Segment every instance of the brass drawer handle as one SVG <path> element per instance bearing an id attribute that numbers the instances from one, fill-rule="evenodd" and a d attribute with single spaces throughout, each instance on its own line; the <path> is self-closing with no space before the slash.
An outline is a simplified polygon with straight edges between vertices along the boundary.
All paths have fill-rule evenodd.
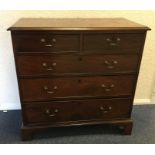
<path id="1" fill-rule="evenodd" d="M 107 38 L 106 41 L 109 42 L 112 40 L 109 38 Z"/>
<path id="2" fill-rule="evenodd" d="M 45 44 L 46 40 L 45 38 L 41 38 L 40 40 L 43 44 L 44 42 Z M 46 44 L 45 46 L 50 47 L 54 46 L 51 44 Z M 52 40 L 53 43 L 56 43 L 56 39 L 54 37 Z"/>
<path id="3" fill-rule="evenodd" d="M 104 63 L 108 65 L 112 64 L 110 63 L 114 64 L 118 64 L 118 61 L 117 60 L 113 60 L 111 63 L 107 60 L 105 60 Z"/>
<path id="4" fill-rule="evenodd" d="M 103 106 L 100 106 L 100 110 L 103 111 L 104 110 Z"/>
<path id="5" fill-rule="evenodd" d="M 112 63 L 114 64 L 118 64 L 118 61 L 117 60 L 113 60 Z"/>
<path id="6" fill-rule="evenodd" d="M 54 68 L 51 67 L 55 67 L 57 65 L 56 62 L 52 63 L 52 66 L 48 66 L 46 62 L 43 62 L 42 65 L 45 69 L 46 68 L 47 71 L 53 71 Z"/>
<path id="7" fill-rule="evenodd" d="M 55 62 L 51 64 L 53 65 L 51 66 L 56 66 L 58 64 Z"/>
<path id="8" fill-rule="evenodd" d="M 59 112 L 58 108 L 57 110 L 56 108 L 53 113 L 52 113 L 50 109 L 46 109 L 45 112 L 49 117 L 53 117 L 57 115 L 55 114 Z"/>
<path id="9" fill-rule="evenodd" d="M 56 90 L 59 88 L 56 86 L 54 86 L 53 89 Z"/>
<path id="10" fill-rule="evenodd" d="M 49 94 L 54 94 L 55 92 L 51 90 L 48 90 L 50 89 L 46 86 L 44 86 L 44 90 Z M 55 86 L 54 85 L 53 90 L 57 90 L 58 88 L 59 87 Z"/>
<path id="11" fill-rule="evenodd" d="M 116 40 L 117 40 L 117 42 L 122 40 L 118 37 Z"/>
<path id="12" fill-rule="evenodd" d="M 114 60 L 110 62 L 107 60 L 105 60 L 104 63 L 107 67 L 109 69 L 113 69 L 116 65 L 117 63 L 118 65 L 118 61 L 116 60 Z"/>
<path id="13" fill-rule="evenodd" d="M 56 42 L 57 41 L 55 37 L 54 39 L 53 37 L 52 42 Z"/>
<path id="14" fill-rule="evenodd" d="M 42 42 L 46 42 L 46 39 L 45 38 L 41 38 L 40 41 Z"/>
<path id="15" fill-rule="evenodd" d="M 112 38 L 107 38 L 106 40 L 109 44 L 111 46 L 117 46 L 118 44 L 121 40 L 118 36 L 115 40 L 115 38 L 110 39 Z"/>
<path id="16" fill-rule="evenodd" d="M 47 71 L 53 71 L 53 69 L 50 65 L 49 67 L 46 62 L 43 62 L 42 65 Z"/>
<path id="17" fill-rule="evenodd" d="M 116 46 L 118 44 L 116 43 L 109 43 L 110 46 Z"/>
<path id="18" fill-rule="evenodd" d="M 112 107 L 111 106 L 107 107 L 100 106 L 99 110 L 100 108 L 100 112 L 101 110 L 103 113 L 107 113 L 112 110 Z"/>
<path id="19" fill-rule="evenodd" d="M 46 39 L 45 38 L 41 38 L 40 41 L 43 43 L 47 42 L 46 41 Z M 54 45 L 50 44 L 46 44 L 44 46 L 48 47 L 52 47 Z"/>
<path id="20" fill-rule="evenodd" d="M 106 41 L 109 42 L 115 41 L 118 42 L 122 40 L 118 37 L 116 39 L 114 38 L 115 39 L 106 38 Z"/>
<path id="21" fill-rule="evenodd" d="M 54 94 L 54 91 L 47 91 L 48 94 Z"/>
<path id="22" fill-rule="evenodd" d="M 53 68 L 47 68 L 47 71 L 53 71 Z"/>
<path id="23" fill-rule="evenodd" d="M 50 44 L 47 44 L 44 46 L 48 47 L 52 47 L 54 45 Z"/>
<path id="24" fill-rule="evenodd" d="M 105 91 L 107 92 L 111 91 L 111 89 L 115 87 L 115 86 L 116 85 L 112 84 L 109 86 L 104 85 L 106 84 L 102 84 L 101 87 L 104 88 Z"/>

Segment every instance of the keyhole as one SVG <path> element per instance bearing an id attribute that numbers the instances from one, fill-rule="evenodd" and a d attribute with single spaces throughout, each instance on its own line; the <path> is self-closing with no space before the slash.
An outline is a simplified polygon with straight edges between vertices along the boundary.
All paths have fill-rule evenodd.
<path id="1" fill-rule="evenodd" d="M 80 79 L 78 79 L 78 82 L 81 83 L 83 81 Z"/>
<path id="2" fill-rule="evenodd" d="M 79 57 L 78 60 L 81 61 L 82 61 L 82 57 Z"/>

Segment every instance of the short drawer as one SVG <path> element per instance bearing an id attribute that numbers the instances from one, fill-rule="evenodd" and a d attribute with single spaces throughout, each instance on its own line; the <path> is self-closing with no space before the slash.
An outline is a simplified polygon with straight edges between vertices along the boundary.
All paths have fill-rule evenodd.
<path id="1" fill-rule="evenodd" d="M 16 58 L 17 62 L 17 66 L 19 75 L 24 76 L 36 76 L 45 75 L 66 74 L 72 73 L 76 74 L 80 73 L 85 74 L 100 74 L 117 73 L 121 73 L 136 72 L 137 68 L 138 59 L 138 55 L 127 55 L 129 56 L 123 55 L 72 55 L 68 54 L 70 55 L 62 55 L 42 56 L 17 56 Z"/>
<path id="2" fill-rule="evenodd" d="M 54 101 L 49 103 L 37 103 L 27 104 L 23 105 L 23 111 L 25 119 L 26 124 L 40 123 L 38 124 L 47 123 L 57 123 L 73 121 L 100 120 L 106 120 L 115 119 L 128 118 L 130 114 L 131 103 L 131 99 L 99 99 L 97 100 L 88 100 L 60 101 L 58 102 Z"/>
<path id="3" fill-rule="evenodd" d="M 75 52 L 79 51 L 80 47 L 79 35 L 75 34 L 57 34 L 43 33 L 39 33 L 39 32 L 34 34 L 32 33 L 16 34 L 12 35 L 14 48 L 15 52 Z"/>
<path id="4" fill-rule="evenodd" d="M 83 40 L 83 50 L 86 52 L 91 52 L 96 51 L 94 52 L 110 53 L 108 52 L 115 53 L 136 53 L 140 52 L 141 46 L 142 48 L 144 38 L 144 34 L 119 34 L 116 33 L 112 34 L 85 34 Z"/>
<path id="5" fill-rule="evenodd" d="M 127 76 L 106 76 L 86 77 L 73 77 L 67 78 L 69 77 L 60 78 L 62 77 L 56 78 L 50 78 L 30 79 L 20 79 L 20 83 L 22 99 L 24 101 L 46 101 L 54 99 L 67 98 L 91 97 L 106 97 L 110 96 L 114 97 L 121 96 L 130 96 L 132 93 L 135 77 L 136 76 L 129 75 Z"/>

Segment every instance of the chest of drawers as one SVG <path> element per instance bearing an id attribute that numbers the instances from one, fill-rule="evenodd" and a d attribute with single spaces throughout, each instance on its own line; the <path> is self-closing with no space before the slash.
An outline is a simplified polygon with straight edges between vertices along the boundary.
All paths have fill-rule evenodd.
<path id="1" fill-rule="evenodd" d="M 131 134 L 132 126 L 131 114 L 134 96 L 142 55 L 146 34 L 148 27 L 135 23 L 123 18 L 107 19 L 33 19 L 21 19 L 8 29 L 11 31 L 14 54 L 21 102 L 23 121 L 23 125 L 21 129 L 23 140 L 32 139 L 33 132 L 53 127 L 57 127 L 79 125 L 104 124 L 109 124 L 123 127 L 125 134 Z"/>

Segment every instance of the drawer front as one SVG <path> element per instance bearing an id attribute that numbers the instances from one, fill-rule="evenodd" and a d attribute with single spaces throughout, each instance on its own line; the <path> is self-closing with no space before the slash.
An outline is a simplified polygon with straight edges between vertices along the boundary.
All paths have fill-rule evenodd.
<path id="1" fill-rule="evenodd" d="M 137 55 L 130 55 L 128 56 L 120 55 L 73 55 L 55 55 L 51 56 L 17 56 L 17 66 L 19 74 L 19 75 L 26 76 L 31 76 L 48 75 L 74 73 L 82 73 L 97 74 L 95 73 L 104 74 L 109 73 L 136 72 L 137 67 L 138 57 Z"/>
<path id="2" fill-rule="evenodd" d="M 83 40 L 83 46 L 84 51 L 90 51 L 88 52 L 96 51 L 104 53 L 108 52 L 115 53 L 135 53 L 139 52 L 143 44 L 143 40 L 144 38 L 143 34 L 85 34 Z"/>
<path id="3" fill-rule="evenodd" d="M 13 36 L 13 40 L 14 50 L 17 52 L 75 52 L 79 51 L 80 46 L 79 35 L 65 34 L 67 35 L 56 34 L 42 33 L 40 33 L 35 34 L 14 34 Z"/>
<path id="4" fill-rule="evenodd" d="M 44 101 L 59 98 L 57 99 L 64 98 L 69 98 L 90 97 L 97 97 L 95 96 L 103 97 L 112 96 L 110 97 L 124 96 L 128 96 L 132 94 L 133 85 L 134 83 L 135 77 L 133 76 L 127 75 L 129 76 L 108 76 L 88 77 L 77 77 L 67 78 L 69 77 L 63 78 L 53 78 L 47 79 L 49 78 L 31 79 L 21 79 L 20 82 L 22 98 L 23 101 Z"/>
<path id="5" fill-rule="evenodd" d="M 130 113 L 131 103 L 130 99 L 100 99 L 96 100 L 91 100 L 63 101 L 47 103 L 27 104 L 23 105 L 24 109 L 23 109 L 26 122 L 27 123 L 31 124 L 32 123 L 47 123 L 66 122 L 72 121 L 93 120 L 105 120 L 116 119 L 125 118 L 129 117 Z"/>

